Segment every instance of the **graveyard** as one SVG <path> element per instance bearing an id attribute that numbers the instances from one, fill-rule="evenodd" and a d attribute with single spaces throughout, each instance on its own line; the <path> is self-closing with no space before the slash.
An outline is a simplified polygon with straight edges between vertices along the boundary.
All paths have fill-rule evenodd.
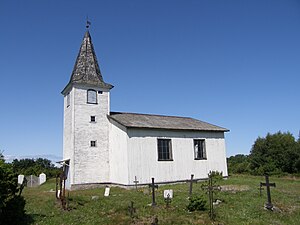
<path id="1" fill-rule="evenodd" d="M 37 187 L 25 187 L 22 194 L 26 201 L 26 213 L 25 224 L 231 224 L 300 224 L 300 177 L 283 177 L 269 176 L 267 182 L 264 176 L 233 175 L 225 180 L 217 180 L 214 184 L 214 188 L 206 181 L 191 182 L 169 185 L 152 185 L 128 189 L 117 187 L 110 187 L 109 194 L 105 187 L 101 188 L 66 192 L 67 199 L 66 210 L 62 209 L 61 201 L 56 198 L 56 183 L 55 179 L 50 179 Z M 206 201 L 205 211 L 188 211 L 189 196 L 202 196 Z M 213 190 L 213 208 L 215 217 L 211 220 L 210 213 L 209 189 Z M 272 196 L 272 210 L 267 209 L 268 203 Z M 267 193 L 268 188 L 271 192 L 269 197 Z M 155 195 L 151 192 L 155 189 Z"/>

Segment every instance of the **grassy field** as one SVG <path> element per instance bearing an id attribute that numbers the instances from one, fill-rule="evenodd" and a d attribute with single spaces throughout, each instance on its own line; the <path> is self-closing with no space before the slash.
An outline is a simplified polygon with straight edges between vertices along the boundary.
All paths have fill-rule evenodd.
<path id="1" fill-rule="evenodd" d="M 116 224 L 151 224 L 156 216 L 158 220 L 158 224 L 229 224 L 227 225 L 242 224 L 289 224 L 300 225 L 300 179 L 290 178 L 286 177 L 282 178 L 270 177 L 270 182 L 276 182 L 276 188 L 271 188 L 272 198 L 272 202 L 279 210 L 275 212 L 265 210 L 263 206 L 266 201 L 266 190 L 263 190 L 261 198 L 259 194 L 259 181 L 264 181 L 263 177 L 235 175 L 218 183 L 223 186 L 223 191 L 217 193 L 215 197 L 223 202 L 214 208 L 217 216 L 215 221 L 211 221 L 208 215 L 208 210 L 204 211 L 189 212 L 185 209 L 188 203 L 188 184 L 182 184 L 159 186 L 157 193 L 157 207 L 148 206 L 151 202 L 151 196 L 148 192 L 148 188 L 140 188 L 138 191 L 134 190 L 127 190 L 112 186 L 109 197 L 104 197 L 104 188 L 99 189 L 76 191 L 70 192 L 69 211 L 62 210 L 60 204 L 55 198 L 55 193 L 51 192 L 51 189 L 55 190 L 55 184 L 54 180 L 50 180 L 39 187 L 35 188 L 26 188 L 23 195 L 26 200 L 26 212 L 28 216 L 26 220 L 28 224 L 51 224 L 55 225 L 66 224 Z M 171 203 L 169 208 L 167 208 L 163 198 L 163 189 L 174 189 L 174 198 Z M 131 218 L 128 211 L 129 202 L 134 201 L 134 206 L 136 209 L 135 217 Z M 201 189 L 202 182 L 198 182 L 194 187 L 194 194 L 205 194 Z M 92 196 L 99 196 L 97 200 L 92 200 Z"/>

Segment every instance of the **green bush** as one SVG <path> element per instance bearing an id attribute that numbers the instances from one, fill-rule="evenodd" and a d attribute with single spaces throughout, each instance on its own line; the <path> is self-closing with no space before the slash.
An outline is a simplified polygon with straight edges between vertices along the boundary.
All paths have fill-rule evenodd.
<path id="1" fill-rule="evenodd" d="M 204 211 L 205 209 L 206 204 L 206 200 L 202 197 L 204 196 L 194 196 L 189 199 L 189 204 L 187 206 L 188 211 Z"/>
<path id="2" fill-rule="evenodd" d="M 25 212 L 24 208 L 25 206 L 25 201 L 23 197 L 19 195 L 19 190 L 17 182 L 17 174 L 14 173 L 11 164 L 6 164 L 0 154 L 0 210 L 0 218 L 1 224 L 24 224 Z"/>

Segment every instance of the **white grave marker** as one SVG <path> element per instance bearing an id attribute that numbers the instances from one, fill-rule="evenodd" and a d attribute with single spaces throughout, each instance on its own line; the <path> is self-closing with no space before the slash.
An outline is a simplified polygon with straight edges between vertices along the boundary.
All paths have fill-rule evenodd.
<path id="1" fill-rule="evenodd" d="M 173 197 L 173 190 L 171 189 L 169 190 L 164 190 L 164 197 L 165 199 L 168 198 L 172 199 Z"/>
<path id="2" fill-rule="evenodd" d="M 18 174 L 18 184 L 22 185 L 21 184 L 23 183 L 24 179 L 24 175 L 20 174 L 19 176 Z"/>
<path id="3" fill-rule="evenodd" d="M 105 190 L 104 196 L 107 197 L 109 196 L 110 192 L 110 187 L 106 187 Z"/>
<path id="4" fill-rule="evenodd" d="M 39 183 L 40 185 L 46 182 L 46 174 L 42 173 L 39 175 Z"/>
<path id="5" fill-rule="evenodd" d="M 58 190 L 57 193 L 57 198 L 60 198 L 60 190 Z"/>

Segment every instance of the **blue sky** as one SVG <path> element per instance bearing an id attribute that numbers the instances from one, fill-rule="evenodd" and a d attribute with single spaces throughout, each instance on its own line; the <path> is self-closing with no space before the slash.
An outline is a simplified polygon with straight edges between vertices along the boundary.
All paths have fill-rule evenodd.
<path id="1" fill-rule="evenodd" d="M 147 0 L 67 1 L 52 0 L 44 1 L 34 0 L 22 1 L 0 1 L 0 24 L 1 30 L 0 73 L 1 77 L 0 100 L 0 150 L 4 151 L 4 155 L 26 156 L 43 155 L 62 156 L 63 108 L 63 98 L 60 93 L 69 80 L 85 30 L 85 23 L 87 14 L 92 22 L 90 30 L 100 66 L 105 81 L 115 86 L 111 92 L 111 111 L 118 111 L 186 116 L 195 118 L 228 128 L 230 132 L 226 134 L 227 155 L 248 154 L 256 138 L 268 134 L 266 132 L 289 131 L 297 138 L 300 127 L 299 85 L 300 81 L 300 1 L 286 0 L 235 0 L 220 1 L 188 0 Z"/>

